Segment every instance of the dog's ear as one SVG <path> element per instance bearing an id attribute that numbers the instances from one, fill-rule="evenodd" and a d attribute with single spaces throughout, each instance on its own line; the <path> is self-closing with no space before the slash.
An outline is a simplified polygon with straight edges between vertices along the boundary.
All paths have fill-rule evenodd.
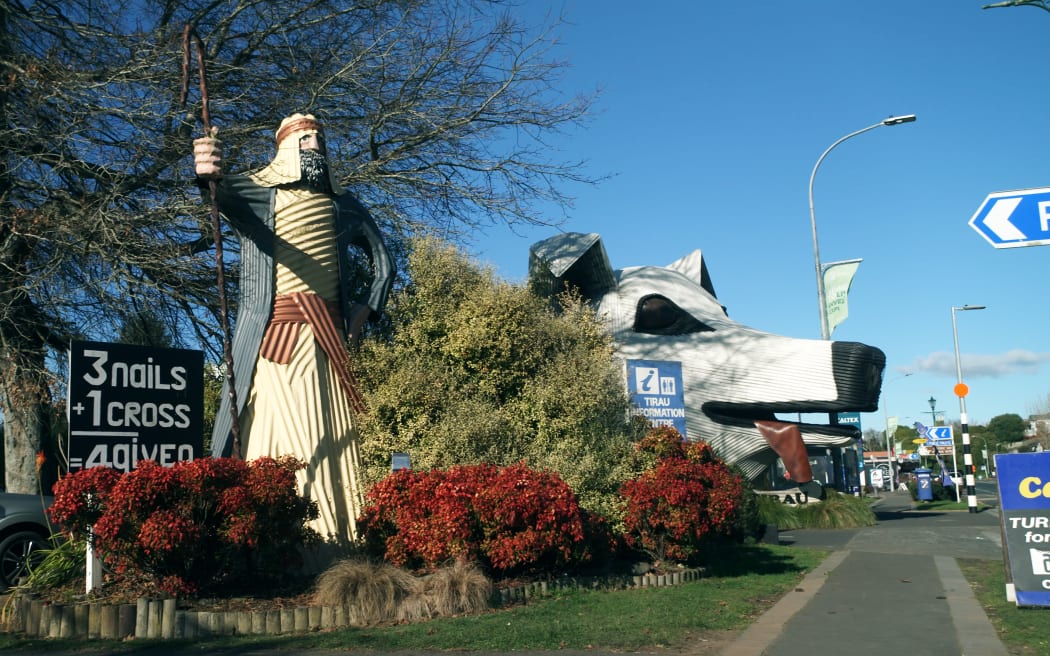
<path id="1" fill-rule="evenodd" d="M 572 287 L 578 288 L 583 296 L 592 301 L 598 300 L 607 292 L 616 287 L 616 279 L 600 237 L 597 233 L 564 233 L 536 243 L 530 246 L 529 283 L 534 292 L 543 297 L 550 298 Z"/>
<path id="2" fill-rule="evenodd" d="M 691 253 L 667 266 L 669 268 L 678 271 L 690 279 L 697 283 L 713 297 L 717 299 L 701 250 L 696 250 Z"/>

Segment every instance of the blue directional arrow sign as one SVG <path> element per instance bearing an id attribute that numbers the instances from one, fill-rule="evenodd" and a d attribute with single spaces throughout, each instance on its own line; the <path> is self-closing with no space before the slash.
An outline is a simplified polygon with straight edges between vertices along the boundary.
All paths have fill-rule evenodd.
<path id="1" fill-rule="evenodd" d="M 988 196 L 969 222 L 970 226 L 984 237 L 994 248 L 1007 248 L 1050 244 L 1050 188 L 1033 189 L 992 193 Z"/>
<path id="2" fill-rule="evenodd" d="M 947 445 L 953 443 L 953 431 L 951 426 L 939 426 L 928 428 L 928 437 L 926 446 L 935 445 L 939 446 L 943 444 Z"/>

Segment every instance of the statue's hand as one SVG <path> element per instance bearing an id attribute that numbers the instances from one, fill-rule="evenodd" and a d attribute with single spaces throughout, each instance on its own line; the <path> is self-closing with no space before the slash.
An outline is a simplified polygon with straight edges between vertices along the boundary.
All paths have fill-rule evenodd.
<path id="1" fill-rule="evenodd" d="M 213 128 L 211 136 L 195 139 L 193 143 L 194 151 L 195 172 L 198 177 L 206 179 L 218 179 L 222 177 L 222 142 L 215 137 L 217 130 Z"/>

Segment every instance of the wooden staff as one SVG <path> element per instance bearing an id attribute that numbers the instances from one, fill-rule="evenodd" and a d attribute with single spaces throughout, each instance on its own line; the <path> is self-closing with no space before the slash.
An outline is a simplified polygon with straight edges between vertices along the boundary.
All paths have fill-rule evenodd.
<path id="1" fill-rule="evenodd" d="M 216 255 L 217 279 L 219 294 L 221 328 L 223 333 L 223 345 L 227 385 L 232 423 L 232 442 L 231 457 L 241 459 L 238 409 L 231 338 L 225 280 L 220 215 L 216 195 L 216 183 L 214 179 L 208 179 L 211 205 L 211 219 Z M 214 136 L 210 120 L 206 68 L 204 57 L 204 44 L 196 32 L 192 24 L 186 24 L 183 36 L 183 79 L 180 103 L 185 106 L 188 92 L 189 78 L 191 39 L 196 44 L 202 109 L 201 118 L 206 136 Z"/>

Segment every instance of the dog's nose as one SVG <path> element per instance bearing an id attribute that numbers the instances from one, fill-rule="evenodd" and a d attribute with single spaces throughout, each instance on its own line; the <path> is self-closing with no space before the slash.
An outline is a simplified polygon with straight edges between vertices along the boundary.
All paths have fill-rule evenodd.
<path id="1" fill-rule="evenodd" d="M 877 410 L 886 358 L 884 353 L 879 349 L 865 344 L 853 342 L 832 342 L 832 364 L 839 402 L 852 410 L 866 412 Z"/>

